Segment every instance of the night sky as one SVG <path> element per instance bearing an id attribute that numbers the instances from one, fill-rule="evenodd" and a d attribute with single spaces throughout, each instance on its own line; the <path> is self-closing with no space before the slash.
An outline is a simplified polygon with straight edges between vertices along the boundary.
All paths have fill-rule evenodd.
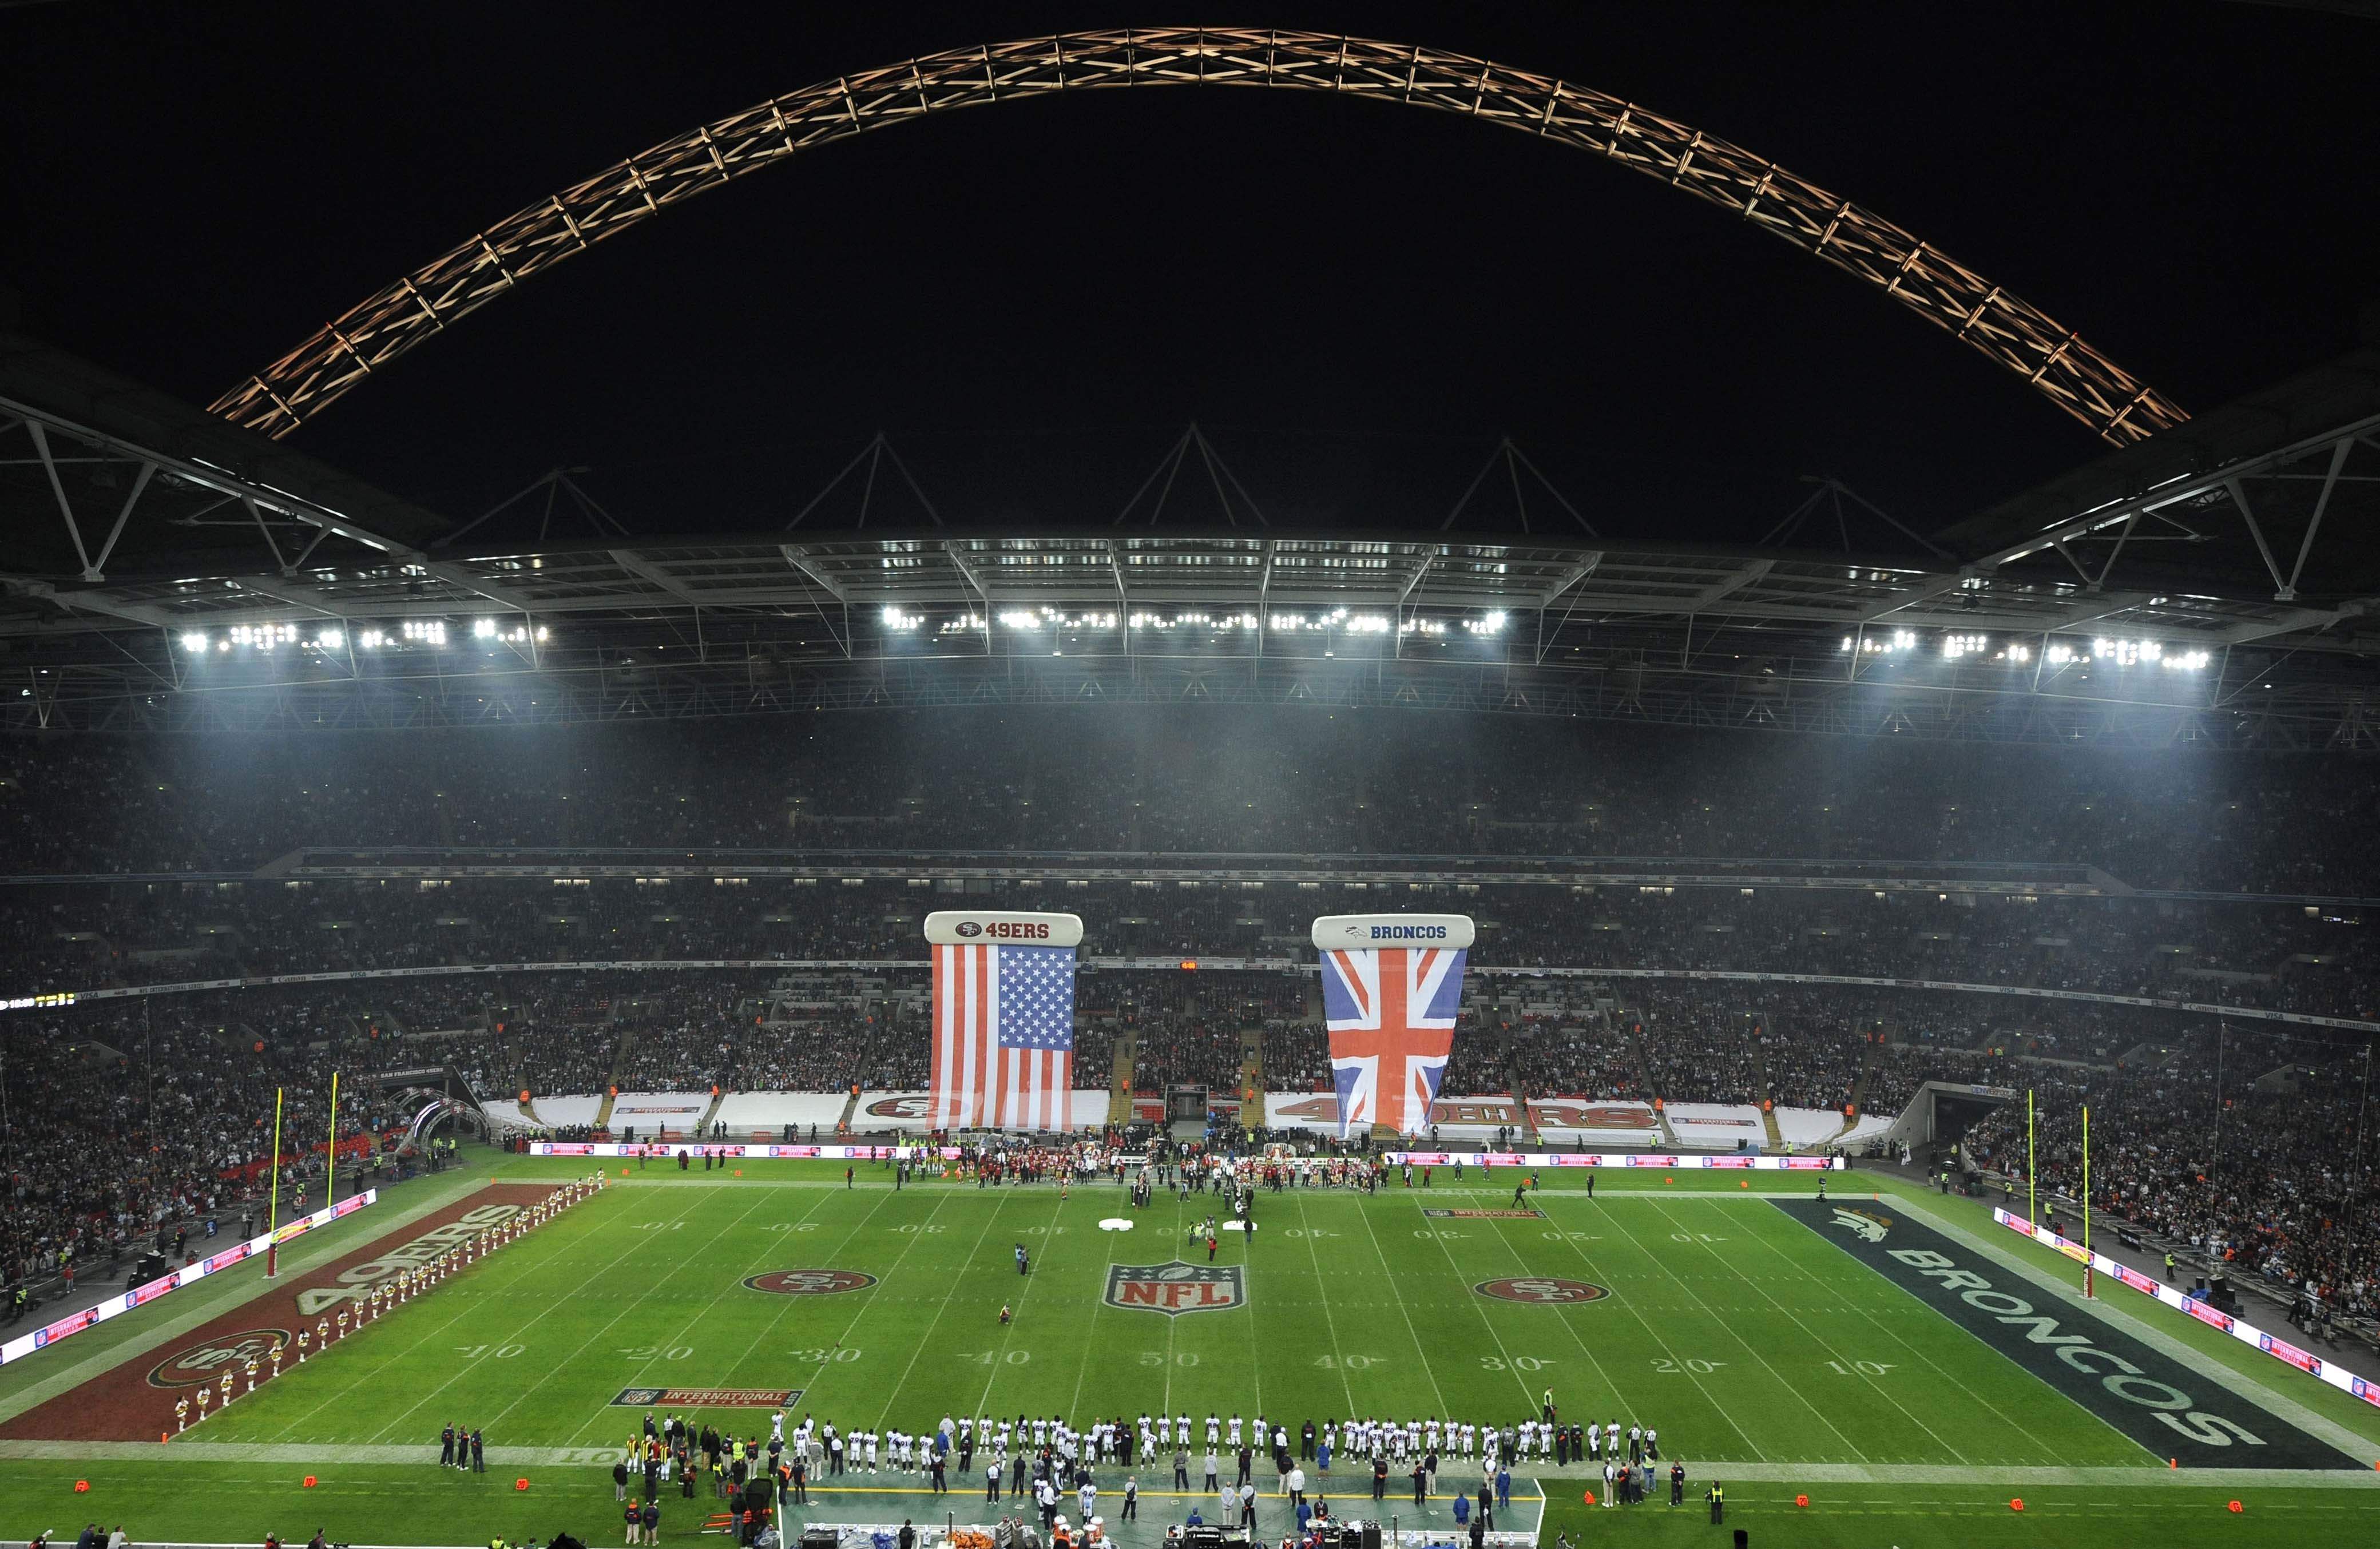
<path id="1" fill-rule="evenodd" d="M 1756 539 L 1802 497 L 1798 475 L 1833 474 L 1919 528 L 1944 525 L 2105 450 L 2023 384 L 1860 284 L 1714 208 L 1582 153 L 1437 114 L 1297 92 L 1163 90 L 1007 104 L 875 132 L 710 193 L 503 297 L 337 404 L 298 443 L 458 520 L 560 464 L 640 533 L 780 526 L 879 427 L 889 432 L 953 524 L 1047 527 L 1106 522 L 1190 419 L 1202 424 L 1278 526 L 1435 526 L 1500 434 L 1510 433 L 1608 536 Z M 2352 344 L 2358 306 L 2380 298 L 2368 221 L 2380 21 L 2251 4 L 1329 6 L 1293 0 L 1220 13 L 1078 6 L 57 4 L 0 8 L 0 280 L 20 295 L 25 331 L 200 404 L 371 291 L 517 208 L 669 136 L 819 79 L 950 47 L 1078 28 L 1201 22 L 1338 30 L 1472 53 L 1611 92 L 1730 139 L 1879 212 L 2036 305 L 2195 411 L 2333 357 Z M 1168 526 L 1214 521 L 1212 498 L 1169 509 Z M 876 521 L 916 526 L 915 505 L 891 501 Z"/>

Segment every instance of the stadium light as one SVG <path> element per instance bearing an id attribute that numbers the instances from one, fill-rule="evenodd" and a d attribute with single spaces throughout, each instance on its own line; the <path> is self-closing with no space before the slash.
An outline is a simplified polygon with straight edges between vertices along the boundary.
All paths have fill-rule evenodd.
<path id="1" fill-rule="evenodd" d="M 201 652 L 206 649 L 209 642 L 206 635 L 202 632 L 192 631 L 184 633 L 180 637 L 180 644 L 185 650 L 190 652 Z"/>
<path id="2" fill-rule="evenodd" d="M 358 633 L 358 643 L 360 647 L 368 650 L 378 649 L 385 643 L 386 636 L 380 629 L 368 629 Z"/>
<path id="3" fill-rule="evenodd" d="M 493 638 L 497 634 L 497 622 L 491 618 L 481 618 L 475 621 L 473 627 L 474 637 L 484 639 Z"/>
<path id="4" fill-rule="evenodd" d="M 405 640 L 439 647 L 446 645 L 446 626 L 443 620 L 407 620 L 402 624 L 401 635 Z"/>
<path id="5" fill-rule="evenodd" d="M 313 643 L 317 649 L 337 649 L 343 646 L 345 638 L 343 630 L 336 626 L 327 626 L 319 633 Z"/>

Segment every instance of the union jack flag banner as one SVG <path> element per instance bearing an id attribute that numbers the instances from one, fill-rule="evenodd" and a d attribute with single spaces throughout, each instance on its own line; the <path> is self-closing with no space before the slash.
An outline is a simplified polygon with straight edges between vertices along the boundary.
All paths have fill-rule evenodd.
<path id="1" fill-rule="evenodd" d="M 1073 1070 L 1075 972 L 1081 921 L 1073 915 L 950 912 L 929 914 L 926 928 L 932 953 L 933 1043 L 929 1117 L 937 1129 L 1062 1130 L 1070 1127 Z"/>
<path id="2" fill-rule="evenodd" d="M 1342 1140 L 1356 1128 L 1382 1124 L 1406 1135 L 1424 1132 L 1451 1052 L 1468 947 L 1473 938 L 1472 921 L 1461 916 L 1342 916 L 1316 921 L 1314 936 L 1322 951 L 1322 990 Z M 1359 947 L 1340 943 L 1370 940 L 1427 942 L 1432 945 Z"/>

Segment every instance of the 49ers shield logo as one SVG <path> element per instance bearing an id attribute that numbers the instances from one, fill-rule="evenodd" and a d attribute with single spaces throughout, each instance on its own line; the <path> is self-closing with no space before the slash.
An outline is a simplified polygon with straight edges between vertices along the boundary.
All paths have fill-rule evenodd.
<path id="1" fill-rule="evenodd" d="M 147 1375 L 150 1386 L 167 1388 L 194 1386 L 218 1380 L 224 1373 L 243 1371 L 249 1361 L 267 1362 L 275 1345 L 294 1347 L 295 1336 L 285 1329 L 261 1328 L 236 1332 L 186 1349 L 154 1366 Z"/>
<path id="2" fill-rule="evenodd" d="M 742 1284 L 749 1289 L 782 1295 L 828 1295 L 866 1289 L 878 1283 L 876 1277 L 861 1272 L 835 1269 L 798 1269 L 771 1272 L 745 1278 Z"/>
<path id="3" fill-rule="evenodd" d="M 1488 1297 L 1538 1305 L 1560 1305 L 1599 1301 L 1610 1295 L 1607 1288 L 1579 1280 L 1548 1277 L 1499 1278 L 1476 1284 L 1474 1290 Z"/>
<path id="4" fill-rule="evenodd" d="M 1154 1312 L 1172 1316 L 1198 1312 L 1229 1310 L 1245 1304 L 1245 1284 L 1242 1267 L 1174 1262 L 1155 1265 L 1111 1265 L 1104 1301 L 1111 1305 L 1128 1310 Z"/>

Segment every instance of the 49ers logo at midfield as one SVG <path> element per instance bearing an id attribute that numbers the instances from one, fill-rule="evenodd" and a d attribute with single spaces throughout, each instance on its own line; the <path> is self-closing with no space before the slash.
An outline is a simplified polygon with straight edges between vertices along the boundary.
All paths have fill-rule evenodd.
<path id="1" fill-rule="evenodd" d="M 801 1269 L 771 1272 L 748 1277 L 742 1282 L 747 1288 L 774 1294 L 802 1296 L 833 1294 L 865 1289 L 878 1283 L 876 1277 L 861 1272 L 830 1269 Z"/>
<path id="2" fill-rule="evenodd" d="M 249 1361 L 266 1362 L 275 1343 L 294 1347 L 295 1334 L 280 1328 L 262 1328 L 241 1331 L 187 1349 L 152 1368 L 146 1378 L 151 1386 L 166 1388 L 195 1386 L 218 1380 L 224 1373 L 243 1371 Z"/>
<path id="3" fill-rule="evenodd" d="M 1110 1305 L 1128 1310 L 1154 1312 L 1172 1316 L 1199 1312 L 1227 1310 L 1245 1305 L 1245 1284 L 1242 1267 L 1173 1262 L 1156 1265 L 1111 1265 L 1104 1300 Z"/>
<path id="4" fill-rule="evenodd" d="M 1479 1294 L 1501 1300 L 1541 1305 L 1564 1305 L 1599 1301 L 1611 1294 L 1607 1288 L 1579 1280 L 1556 1277 L 1534 1277 L 1500 1278 L 1478 1283 L 1474 1289 Z"/>

